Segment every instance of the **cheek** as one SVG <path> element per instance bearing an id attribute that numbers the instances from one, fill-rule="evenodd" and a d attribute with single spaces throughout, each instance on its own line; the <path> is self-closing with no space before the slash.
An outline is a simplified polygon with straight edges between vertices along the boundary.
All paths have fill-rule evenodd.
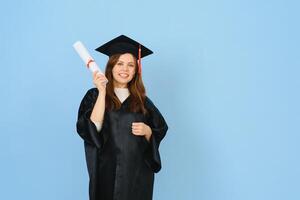
<path id="1" fill-rule="evenodd" d="M 115 75 L 117 74 L 117 71 L 115 66 L 112 70 L 112 74 Z"/>
<path id="2" fill-rule="evenodd" d="M 113 70 L 112 73 L 113 78 L 116 79 L 117 74 L 115 70 Z"/>
<path id="3" fill-rule="evenodd" d="M 131 68 L 133 69 L 130 69 L 130 73 L 132 77 L 134 76 L 135 72 L 135 68 Z"/>

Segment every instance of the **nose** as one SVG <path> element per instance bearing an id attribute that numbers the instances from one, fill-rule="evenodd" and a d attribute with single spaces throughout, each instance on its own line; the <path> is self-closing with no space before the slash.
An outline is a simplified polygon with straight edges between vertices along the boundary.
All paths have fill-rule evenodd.
<path id="1" fill-rule="evenodd" d="M 121 67 L 121 71 L 128 71 L 129 69 L 130 68 L 126 65 L 124 65 Z"/>

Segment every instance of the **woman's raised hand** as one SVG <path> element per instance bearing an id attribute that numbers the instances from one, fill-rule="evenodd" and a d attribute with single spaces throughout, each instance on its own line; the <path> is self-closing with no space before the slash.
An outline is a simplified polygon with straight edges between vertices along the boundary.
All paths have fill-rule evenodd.
<path id="1" fill-rule="evenodd" d="M 93 71 L 93 82 L 94 84 L 97 88 L 102 94 L 106 92 L 106 88 L 107 78 L 105 77 L 106 76 L 100 73 L 97 72 L 99 71 L 95 71 L 94 73 Z"/>

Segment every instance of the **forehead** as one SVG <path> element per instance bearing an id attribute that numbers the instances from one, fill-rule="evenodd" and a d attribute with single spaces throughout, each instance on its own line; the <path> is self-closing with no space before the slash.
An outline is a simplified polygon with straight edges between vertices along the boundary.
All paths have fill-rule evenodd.
<path id="1" fill-rule="evenodd" d="M 132 54 L 128 53 L 124 53 L 126 54 L 122 54 L 119 58 L 118 61 L 129 62 L 134 62 L 134 58 Z"/>

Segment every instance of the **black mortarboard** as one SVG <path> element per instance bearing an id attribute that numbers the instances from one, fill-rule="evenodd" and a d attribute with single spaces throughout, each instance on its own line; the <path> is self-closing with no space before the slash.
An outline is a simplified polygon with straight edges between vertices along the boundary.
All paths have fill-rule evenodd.
<path id="1" fill-rule="evenodd" d="M 95 50 L 99 52 L 109 56 L 109 57 L 115 54 L 131 53 L 132 54 L 138 59 L 139 69 L 139 73 L 141 73 L 141 58 L 149 55 L 153 53 L 151 50 L 142 45 L 138 42 L 124 35 L 121 35 L 117 37 L 97 48 Z"/>

